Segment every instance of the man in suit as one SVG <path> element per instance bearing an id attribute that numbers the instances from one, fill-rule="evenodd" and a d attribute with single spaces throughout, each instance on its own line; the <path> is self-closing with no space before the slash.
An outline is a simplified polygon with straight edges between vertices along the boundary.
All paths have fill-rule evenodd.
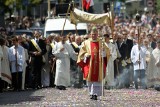
<path id="1" fill-rule="evenodd" d="M 46 44 L 45 44 L 44 40 L 40 39 L 41 34 L 40 36 L 39 32 L 36 31 L 34 34 L 34 39 L 31 39 L 30 43 L 29 41 L 29 51 L 30 59 L 32 70 L 33 77 L 32 80 L 33 78 L 32 82 L 32 86 L 35 90 L 35 88 L 38 88 L 36 89 L 41 88 L 41 72 L 43 64 L 43 55 L 47 52 L 46 48 Z"/>
<path id="2" fill-rule="evenodd" d="M 156 42 L 153 41 L 153 39 L 152 34 L 148 34 L 147 36 L 149 40 L 150 44 L 149 42 L 149 47 L 153 47 L 151 48 L 154 49 L 156 48 Z"/>
<path id="3" fill-rule="evenodd" d="M 118 38 L 117 44 L 118 46 L 119 52 L 121 56 L 121 57 L 118 58 L 119 62 L 118 69 L 119 67 L 119 73 L 121 74 L 124 68 L 125 66 L 126 68 L 126 61 L 125 63 L 126 54 L 127 46 L 124 42 L 123 39 L 124 41 L 123 35 L 119 35 Z"/>
<path id="4" fill-rule="evenodd" d="M 127 64 L 126 67 L 127 72 L 128 70 L 127 75 L 128 79 L 129 79 L 126 83 L 125 85 L 128 89 L 130 85 L 133 81 L 133 65 L 131 61 L 130 55 L 133 45 L 133 40 L 129 39 L 128 40 L 128 35 L 126 31 L 125 31 L 123 32 L 122 33 L 124 38 L 124 42 L 126 45 L 126 49 L 127 47 L 126 51 L 126 55 L 125 60 Z"/>
<path id="5" fill-rule="evenodd" d="M 131 48 L 132 50 L 133 44 L 133 40 L 129 39 L 128 38 L 127 32 L 122 32 L 123 34 L 124 42 L 127 46 L 127 48 L 126 52 L 127 50 L 126 55 L 126 59 L 130 58 Z"/>

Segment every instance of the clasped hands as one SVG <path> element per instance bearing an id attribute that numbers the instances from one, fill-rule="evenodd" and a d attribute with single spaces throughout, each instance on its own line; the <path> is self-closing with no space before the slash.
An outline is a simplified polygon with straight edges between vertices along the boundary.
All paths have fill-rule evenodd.
<path id="1" fill-rule="evenodd" d="M 136 63 L 140 64 L 142 62 L 139 60 L 137 60 Z"/>
<path id="2" fill-rule="evenodd" d="M 60 50 L 60 52 L 64 51 L 65 48 L 63 46 Z"/>
<path id="3" fill-rule="evenodd" d="M 41 52 L 36 51 L 32 53 L 35 55 L 36 56 L 41 55 Z"/>

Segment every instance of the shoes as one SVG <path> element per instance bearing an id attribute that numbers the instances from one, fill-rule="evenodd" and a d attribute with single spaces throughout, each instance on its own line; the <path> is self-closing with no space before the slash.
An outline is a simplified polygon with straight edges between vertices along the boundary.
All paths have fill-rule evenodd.
<path id="1" fill-rule="evenodd" d="M 155 90 L 160 91 L 160 87 L 155 87 Z"/>
<path id="2" fill-rule="evenodd" d="M 97 100 L 97 95 L 91 95 L 91 98 L 89 99 L 96 100 Z"/>
<path id="3" fill-rule="evenodd" d="M 64 86 L 56 86 L 57 89 L 62 90 L 66 90 L 66 87 Z"/>
<path id="4" fill-rule="evenodd" d="M 138 89 L 138 86 L 135 86 L 135 89 Z"/>
<path id="5" fill-rule="evenodd" d="M 43 87 L 36 85 L 38 86 L 34 86 L 31 88 L 36 89 L 41 89 Z"/>

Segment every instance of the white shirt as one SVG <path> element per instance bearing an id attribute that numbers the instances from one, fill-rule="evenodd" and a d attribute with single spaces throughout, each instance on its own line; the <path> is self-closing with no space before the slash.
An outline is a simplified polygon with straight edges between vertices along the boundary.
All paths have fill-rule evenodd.
<path id="1" fill-rule="evenodd" d="M 9 60 L 11 64 L 11 71 L 12 73 L 17 72 L 22 72 L 23 70 L 23 66 L 25 61 L 26 61 L 24 48 L 21 46 L 19 44 L 16 50 L 15 47 L 16 46 L 12 46 L 9 50 Z M 17 49 L 17 64 L 19 65 L 16 69 L 16 51 Z"/>
<path id="2" fill-rule="evenodd" d="M 140 50 L 138 49 L 138 45 L 134 45 L 132 48 L 131 53 L 131 61 L 132 61 L 134 66 L 134 70 L 138 70 L 142 69 L 140 70 L 144 69 L 145 71 L 146 67 L 146 58 L 147 50 L 145 46 L 140 46 Z M 137 62 L 139 59 L 140 63 L 140 64 Z"/>

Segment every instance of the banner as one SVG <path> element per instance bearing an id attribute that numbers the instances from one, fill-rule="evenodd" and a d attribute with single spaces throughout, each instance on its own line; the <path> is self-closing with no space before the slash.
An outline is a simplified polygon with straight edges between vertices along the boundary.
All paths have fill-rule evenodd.
<path id="1" fill-rule="evenodd" d="M 76 24 L 80 22 L 82 23 L 86 23 L 99 24 L 106 24 L 110 25 L 111 23 L 112 17 L 111 12 L 106 13 L 102 14 L 93 14 L 82 11 L 78 9 L 74 8 L 73 12 L 72 10 L 70 14 L 71 23 Z"/>

